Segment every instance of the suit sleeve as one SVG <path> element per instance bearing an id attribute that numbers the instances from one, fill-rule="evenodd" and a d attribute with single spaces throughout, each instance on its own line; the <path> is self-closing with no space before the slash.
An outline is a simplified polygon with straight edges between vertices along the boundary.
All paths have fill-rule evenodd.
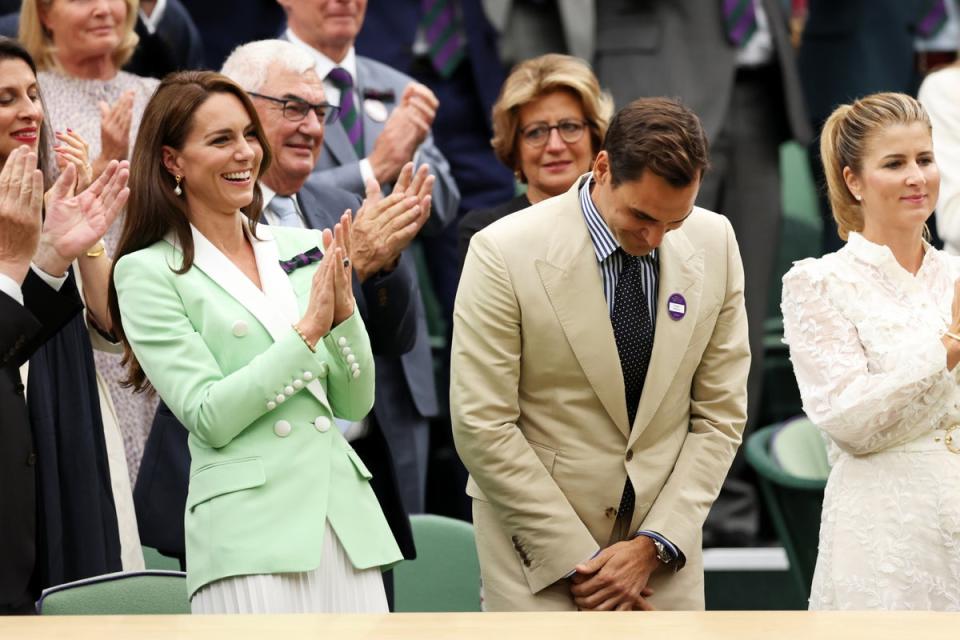
<path id="1" fill-rule="evenodd" d="M 572 568 L 595 553 L 599 546 L 518 428 L 521 345 L 521 313 L 507 266 L 488 234 L 473 236 L 455 304 L 452 352 L 450 402 L 454 441 L 460 457 L 496 513 L 501 526 L 509 538 L 522 541 L 532 566 L 524 568 L 530 588 L 535 593 L 566 576 Z M 562 541 L 562 551 L 551 545 L 552 541 Z"/>
<path id="2" fill-rule="evenodd" d="M 334 187 L 352 192 L 356 194 L 365 194 L 365 185 L 360 170 L 360 163 L 357 161 L 329 168 L 317 170 L 312 174 L 311 179 L 313 183 L 321 186 Z"/>
<path id="3" fill-rule="evenodd" d="M 22 286 L 24 301 L 23 305 L 7 295 L 0 292 L 0 366 L 21 366 L 34 351 L 62 328 L 83 306 L 72 274 L 58 291 L 53 289 L 30 269 Z"/>
<path id="4" fill-rule="evenodd" d="M 452 174 L 452 170 L 447 160 L 434 143 L 434 139 L 431 132 L 426 138 L 419 148 L 414 157 L 415 163 L 417 167 L 425 163 L 429 165 L 431 174 L 437 177 L 433 189 L 432 213 L 420 232 L 427 236 L 435 236 L 442 232 L 446 226 L 452 223 L 456 219 L 460 202 L 460 193 Z"/>
<path id="5" fill-rule="evenodd" d="M 641 525 L 641 529 L 658 532 L 687 554 L 699 545 L 699 533 L 710 507 L 715 500 L 741 441 L 746 419 L 746 385 L 750 362 L 747 321 L 743 289 L 743 270 L 737 244 L 730 224 L 724 219 L 726 242 L 726 274 L 725 293 L 713 331 L 692 380 L 690 407 L 690 427 L 672 472 Z"/>
<path id="6" fill-rule="evenodd" d="M 306 371 L 316 378 L 326 368 L 327 395 L 335 414 L 349 420 L 361 420 L 371 410 L 374 394 L 374 366 L 368 338 L 358 312 L 326 334 L 313 353 L 292 328 L 286 335 L 255 356 L 243 367 L 225 375 L 208 345 L 194 327 L 173 282 L 176 275 L 163 261 L 151 260 L 152 255 L 140 252 L 125 256 L 115 264 L 114 275 L 124 333 L 149 381 L 176 416 L 200 441 L 213 448 L 225 446 L 256 420 L 271 410 L 266 404 L 293 379 L 302 377 Z M 347 358 L 352 353 L 361 373 L 355 378 Z"/>
<path id="7" fill-rule="evenodd" d="M 416 337 L 416 308 L 414 302 L 414 280 L 416 274 L 401 257 L 397 266 L 391 273 L 374 275 L 366 280 L 361 286 L 366 314 L 366 323 L 373 351 L 377 355 L 399 356 L 412 350 Z"/>

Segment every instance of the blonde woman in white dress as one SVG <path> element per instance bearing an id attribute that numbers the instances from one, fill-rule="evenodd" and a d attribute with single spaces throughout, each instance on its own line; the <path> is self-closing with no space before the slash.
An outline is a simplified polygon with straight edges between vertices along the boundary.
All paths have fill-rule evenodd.
<path id="1" fill-rule="evenodd" d="M 925 225 L 936 205 L 940 182 L 927 114 L 916 100 L 900 93 L 875 94 L 836 109 L 822 130 L 821 149 L 833 212 L 846 246 L 834 254 L 798 262 L 784 278 L 783 303 L 785 333 L 806 412 L 826 436 L 832 467 L 824 498 L 818 558 L 810 602 L 810 609 L 891 609 L 960 610 L 960 392 L 957 364 L 960 360 L 960 303 L 957 292 L 960 262 L 924 241 Z"/>

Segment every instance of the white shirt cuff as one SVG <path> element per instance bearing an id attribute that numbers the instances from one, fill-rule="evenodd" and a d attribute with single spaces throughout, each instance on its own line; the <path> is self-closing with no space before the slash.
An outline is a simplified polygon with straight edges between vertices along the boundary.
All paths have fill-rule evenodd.
<path id="1" fill-rule="evenodd" d="M 167 2 L 166 0 L 157 0 L 154 8 L 152 12 L 149 16 L 141 9 L 139 12 L 139 17 L 150 35 L 155 33 L 165 11 Z"/>
<path id="2" fill-rule="evenodd" d="M 361 177 L 365 187 L 367 182 L 371 179 L 377 179 L 373 171 L 372 166 L 370 162 L 367 158 L 364 158 L 359 161 L 359 166 Z"/>
<path id="3" fill-rule="evenodd" d="M 1 292 L 11 297 L 21 305 L 25 304 L 24 303 L 22 291 L 20 286 L 14 279 L 3 273 L 0 273 L 0 292 Z"/>
<path id="4" fill-rule="evenodd" d="M 67 278 L 67 274 L 57 277 L 50 275 L 35 265 L 31 263 L 31 270 L 49 286 L 57 292 L 61 289 Z"/>

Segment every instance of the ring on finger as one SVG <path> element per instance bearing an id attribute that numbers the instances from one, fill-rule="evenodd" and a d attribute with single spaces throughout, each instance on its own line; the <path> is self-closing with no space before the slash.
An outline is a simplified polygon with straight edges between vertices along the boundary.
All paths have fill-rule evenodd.
<path id="1" fill-rule="evenodd" d="M 351 264 L 351 262 L 349 258 L 344 258 L 342 262 L 344 268 L 349 268 Z"/>

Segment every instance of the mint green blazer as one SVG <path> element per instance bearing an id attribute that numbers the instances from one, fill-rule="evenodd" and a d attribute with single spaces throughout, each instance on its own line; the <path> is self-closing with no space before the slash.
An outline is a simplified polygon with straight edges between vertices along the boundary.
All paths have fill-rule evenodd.
<path id="1" fill-rule="evenodd" d="M 285 274 L 278 262 L 322 245 L 319 231 L 260 226 L 252 239 L 262 291 L 194 228 L 195 259 L 192 268 L 180 276 L 174 272 L 183 262 L 173 234 L 149 247 L 125 256 L 116 263 L 114 277 L 124 332 L 150 383 L 190 433 L 188 439 L 192 460 L 184 525 L 190 597 L 203 585 L 228 576 L 308 571 L 320 566 L 325 519 L 329 521 L 354 566 L 359 569 L 392 565 L 403 558 L 369 483 L 371 474 L 333 423 L 333 415 L 359 421 L 370 411 L 374 398 L 374 364 L 369 340 L 358 312 L 336 327 L 311 351 L 291 326 L 304 314 L 316 263 Z"/>

